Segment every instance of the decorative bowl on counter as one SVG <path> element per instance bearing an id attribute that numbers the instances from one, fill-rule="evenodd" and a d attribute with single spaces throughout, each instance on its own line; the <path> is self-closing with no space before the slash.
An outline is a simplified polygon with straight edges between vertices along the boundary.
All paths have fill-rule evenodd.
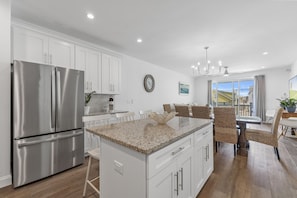
<path id="1" fill-rule="evenodd" d="M 157 122 L 159 123 L 157 124 L 165 124 L 174 117 L 175 117 L 175 114 L 176 116 L 177 112 L 169 112 L 171 113 L 164 112 L 163 114 L 159 114 L 155 112 L 153 112 L 149 114 L 148 117 L 152 119 Z"/>

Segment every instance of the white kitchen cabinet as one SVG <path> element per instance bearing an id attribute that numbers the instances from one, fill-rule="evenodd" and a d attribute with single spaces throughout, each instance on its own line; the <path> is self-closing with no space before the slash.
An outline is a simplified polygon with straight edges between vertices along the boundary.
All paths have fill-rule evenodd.
<path id="1" fill-rule="evenodd" d="M 74 68 L 74 44 L 61 40 L 49 37 L 49 50 L 48 54 L 49 58 L 49 64 L 57 66 L 65 67 L 70 68 Z"/>
<path id="2" fill-rule="evenodd" d="M 130 148 L 116 142 L 108 140 L 104 136 L 100 138 L 100 150 L 101 154 L 100 167 L 100 182 L 101 196 L 110 198 L 121 197 L 172 198 L 195 198 L 198 194 L 213 170 L 213 158 L 212 143 L 213 139 L 212 132 L 212 122 L 195 132 L 184 137 L 154 152 L 146 154 Z M 109 129 L 113 132 L 113 129 Z M 114 130 L 117 131 L 117 127 Z"/>
<path id="3" fill-rule="evenodd" d="M 156 197 L 169 198 L 176 198 L 176 191 L 175 193 L 177 183 L 176 178 L 177 177 L 176 172 L 176 164 L 172 164 L 162 171 L 157 175 L 151 179 L 149 181 L 149 197 L 156 198 Z"/>
<path id="4" fill-rule="evenodd" d="M 95 50 L 90 49 L 78 46 L 76 46 L 75 51 L 75 58 L 76 56 L 75 63 L 75 68 L 81 70 L 85 71 L 85 92 L 87 93 L 92 91 L 96 91 L 96 93 L 101 93 L 101 53 Z"/>
<path id="5" fill-rule="evenodd" d="M 193 158 L 192 149 L 191 152 L 188 152 L 181 156 L 180 157 L 177 161 L 178 161 L 178 170 L 176 174 L 178 174 L 178 178 L 176 187 L 178 190 L 177 192 L 176 190 L 177 196 L 177 197 L 182 198 L 189 198 L 193 197 L 192 194 L 192 188 L 193 180 L 192 182 L 193 162 Z"/>
<path id="6" fill-rule="evenodd" d="M 193 177 L 194 181 L 193 184 L 193 188 L 194 194 L 198 194 L 206 181 L 212 172 L 214 168 L 213 161 L 213 138 L 212 127 L 210 126 L 199 131 L 194 134 L 194 155 L 193 153 L 194 165 Z"/>
<path id="7" fill-rule="evenodd" d="M 155 153 L 149 157 L 149 176 L 154 175 L 149 181 L 149 198 L 159 197 L 174 198 L 192 198 L 192 179 L 193 155 L 193 140 L 192 135 L 184 138 L 166 148 L 159 151 Z M 157 169 L 162 170 L 154 176 Z M 157 161 L 153 160 L 157 158 Z"/>
<path id="8" fill-rule="evenodd" d="M 205 133 L 205 145 L 204 143 L 205 149 L 205 153 L 206 155 L 204 163 L 204 172 L 205 174 L 204 177 L 205 182 L 209 176 L 210 176 L 214 169 L 214 163 L 213 146 L 213 130 L 209 128 Z"/>
<path id="9" fill-rule="evenodd" d="M 118 94 L 120 93 L 121 75 L 121 60 L 117 57 L 102 53 L 102 93 L 105 94 Z"/>
<path id="10" fill-rule="evenodd" d="M 33 31 L 17 27 L 13 27 L 13 43 L 12 47 L 13 55 L 13 59 L 44 64 L 48 64 L 63 67 L 74 68 L 74 44 L 59 39 L 53 38 L 43 34 Z"/>

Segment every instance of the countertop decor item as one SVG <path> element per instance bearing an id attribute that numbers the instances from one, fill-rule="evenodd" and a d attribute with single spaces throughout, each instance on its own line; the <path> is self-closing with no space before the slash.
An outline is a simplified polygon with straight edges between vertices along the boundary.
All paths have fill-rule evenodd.
<path id="1" fill-rule="evenodd" d="M 154 78 L 151 74 L 147 74 L 144 79 L 144 87 L 147 92 L 151 92 L 153 91 L 155 86 L 155 82 Z"/>
<path id="2" fill-rule="evenodd" d="M 89 93 L 85 93 L 85 106 L 87 106 L 91 99 L 92 95 L 96 93 L 97 92 L 93 91 Z"/>
<path id="3" fill-rule="evenodd" d="M 96 93 L 97 92 L 93 91 L 89 93 L 85 93 L 85 101 L 84 114 L 87 115 L 89 114 L 90 110 L 90 106 L 88 106 L 89 101 L 90 102 L 92 95 Z"/>
<path id="4" fill-rule="evenodd" d="M 175 114 L 176 116 L 177 112 L 171 112 L 169 113 L 165 112 L 162 114 L 158 114 L 155 112 L 153 112 L 149 114 L 148 117 L 152 119 L 157 122 L 159 123 L 157 124 L 165 124 L 170 120 L 175 117 Z"/>

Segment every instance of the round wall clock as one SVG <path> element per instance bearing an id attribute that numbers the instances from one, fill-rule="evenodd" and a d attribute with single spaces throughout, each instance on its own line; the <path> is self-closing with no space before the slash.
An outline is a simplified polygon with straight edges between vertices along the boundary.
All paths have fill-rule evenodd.
<path id="1" fill-rule="evenodd" d="M 155 84 L 154 77 L 151 75 L 149 74 L 145 76 L 144 81 L 144 87 L 147 92 L 152 92 L 154 90 Z"/>

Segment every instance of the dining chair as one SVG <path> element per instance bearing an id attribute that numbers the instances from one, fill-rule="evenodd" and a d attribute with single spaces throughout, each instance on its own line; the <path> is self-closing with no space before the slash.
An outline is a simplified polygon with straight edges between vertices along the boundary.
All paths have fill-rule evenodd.
<path id="1" fill-rule="evenodd" d="M 192 117 L 195 118 L 199 118 L 210 119 L 210 108 L 207 106 L 192 106 Z"/>
<path id="2" fill-rule="evenodd" d="M 237 145 L 239 136 L 238 131 L 236 124 L 236 120 L 235 109 L 234 107 L 214 107 L 214 131 L 215 137 L 216 151 L 217 153 L 218 142 L 224 142 L 234 144 L 234 156 L 236 156 Z"/>
<path id="3" fill-rule="evenodd" d="M 271 127 L 270 131 L 261 130 L 257 129 L 247 128 L 245 132 L 246 138 L 248 140 L 254 141 L 268 145 L 270 145 L 274 147 L 275 154 L 277 155 L 278 160 L 280 160 L 280 158 L 278 148 L 278 134 L 279 124 L 284 110 L 283 108 L 279 108 L 275 113 L 273 121 Z"/>
<path id="4" fill-rule="evenodd" d="M 165 112 L 170 113 L 172 111 L 171 108 L 170 104 L 163 104 L 164 113 Z"/>
<path id="5" fill-rule="evenodd" d="M 133 112 L 128 112 L 126 113 L 116 113 L 115 115 L 118 122 L 123 122 L 134 121 L 135 119 L 135 113 Z"/>
<path id="6" fill-rule="evenodd" d="M 175 105 L 175 109 L 178 114 L 176 115 L 179 116 L 186 117 L 190 117 L 189 106 L 187 105 Z"/>
<path id="7" fill-rule="evenodd" d="M 97 141 L 97 147 L 87 151 L 87 153 L 89 157 L 87 171 L 85 180 L 83 193 L 83 197 L 85 197 L 86 193 L 87 185 L 89 185 L 100 197 L 100 190 L 92 183 L 95 181 L 100 179 L 99 174 L 97 177 L 90 179 L 90 175 L 92 160 L 96 160 L 99 161 L 100 157 L 99 138 L 100 137 L 93 137 L 92 139 L 92 143 L 93 141 Z M 85 128 L 97 126 L 101 126 L 109 124 L 110 118 L 111 120 L 111 115 L 109 114 L 107 114 L 105 115 L 96 116 L 96 118 L 90 118 L 94 116 L 92 116 L 84 118 L 83 121 L 85 124 Z"/>
<path id="8" fill-rule="evenodd" d="M 148 116 L 151 112 L 152 114 L 152 110 L 141 110 L 139 111 L 140 119 L 144 119 L 149 117 Z"/>

